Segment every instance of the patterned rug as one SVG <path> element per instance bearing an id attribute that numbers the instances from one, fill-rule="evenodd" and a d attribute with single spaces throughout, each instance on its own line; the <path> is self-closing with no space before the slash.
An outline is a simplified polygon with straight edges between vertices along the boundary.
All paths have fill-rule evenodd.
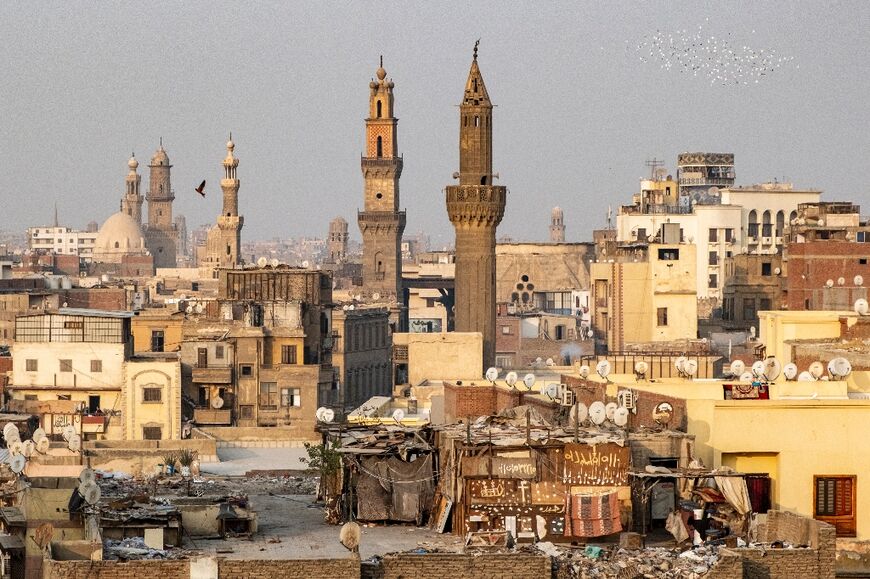
<path id="1" fill-rule="evenodd" d="M 567 495 L 566 502 L 566 521 L 564 535 L 576 537 L 596 537 L 619 533 L 622 529 L 620 515 L 620 505 L 616 491 L 610 493 L 591 495 Z"/>

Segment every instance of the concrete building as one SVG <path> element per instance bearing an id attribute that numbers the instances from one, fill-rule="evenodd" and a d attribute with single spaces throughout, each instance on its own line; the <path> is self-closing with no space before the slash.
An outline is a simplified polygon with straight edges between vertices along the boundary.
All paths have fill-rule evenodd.
<path id="1" fill-rule="evenodd" d="M 553 243 L 565 243 L 565 230 L 563 210 L 559 207 L 554 207 L 551 213 L 550 240 Z"/>
<path id="2" fill-rule="evenodd" d="M 231 138 L 226 144 L 227 154 L 222 163 L 224 171 L 224 175 L 220 182 L 223 195 L 223 205 L 221 213 L 217 219 L 217 224 L 209 230 L 206 243 L 206 256 L 203 266 L 212 273 L 206 277 L 216 277 L 218 268 L 233 268 L 239 266 L 242 262 L 241 253 L 241 230 L 244 224 L 244 217 L 239 215 L 238 204 L 238 194 L 240 182 L 237 176 L 238 159 L 234 157 L 234 143 Z"/>
<path id="3" fill-rule="evenodd" d="M 591 265 L 592 289 L 592 318 L 596 341 L 605 343 L 610 353 L 622 351 L 630 344 L 658 344 L 697 338 L 697 306 L 696 283 L 694 278 L 696 254 L 694 245 L 675 243 L 671 244 L 638 244 L 625 246 L 619 254 L 602 259 Z"/>
<path id="4" fill-rule="evenodd" d="M 28 251 L 33 252 L 47 252 L 66 255 L 75 255 L 88 262 L 92 257 L 97 235 L 93 232 L 81 231 L 66 227 L 61 227 L 56 224 L 52 226 L 36 226 L 27 228 Z"/>
<path id="5" fill-rule="evenodd" d="M 380 307 L 346 306 L 334 308 L 332 322 L 334 340 L 332 362 L 338 380 L 339 394 L 337 403 L 342 409 L 355 408 L 373 396 L 390 396 L 393 388 L 392 363 L 392 335 L 390 330 L 389 313 L 388 309 Z"/>
<path id="6" fill-rule="evenodd" d="M 178 240 L 178 233 L 172 216 L 172 206 L 174 199 L 174 192 L 171 187 L 171 163 L 161 143 L 151 160 L 150 167 L 149 189 L 146 198 L 148 205 L 148 220 L 144 230 L 146 245 L 154 259 L 154 268 L 172 268 L 176 266 L 176 251 Z"/>
<path id="7" fill-rule="evenodd" d="M 483 365 L 482 354 L 482 334 L 475 332 L 466 333 L 460 332 L 434 334 L 418 333 L 419 334 L 399 333 L 393 334 L 393 359 L 396 375 L 395 382 L 397 386 L 406 384 L 414 387 L 427 379 L 450 380 L 480 379 Z"/>
<path id="8" fill-rule="evenodd" d="M 347 220 L 339 216 L 330 221 L 328 236 L 328 249 L 329 253 L 328 258 L 329 263 L 339 264 L 344 262 L 347 258 L 349 237 Z"/>
<path id="9" fill-rule="evenodd" d="M 687 207 L 697 204 L 718 204 L 720 200 L 720 189 L 733 186 L 735 181 L 734 158 L 734 153 L 691 153 L 687 152 L 678 155 L 678 176 L 680 200 L 680 204 Z"/>
<path id="10" fill-rule="evenodd" d="M 375 301 L 398 302 L 402 299 L 401 285 L 402 273 L 401 241 L 406 222 L 406 212 L 401 210 L 399 184 L 403 166 L 403 158 L 398 154 L 397 135 L 397 119 L 394 115 L 393 80 L 386 80 L 387 74 L 382 65 L 376 70 L 377 80 L 370 81 L 369 116 L 366 120 L 366 152 L 360 161 L 365 184 L 364 193 L 364 210 L 358 213 L 358 222 L 362 236 L 363 247 L 362 277 L 364 294 Z"/>
<path id="11" fill-rule="evenodd" d="M 483 368 L 495 363 L 496 268 L 495 242 L 496 229 L 504 214 L 507 191 L 506 187 L 493 185 L 494 174 L 492 168 L 492 105 L 478 65 L 476 46 L 460 109 L 459 170 L 459 184 L 446 187 L 446 200 L 448 215 L 456 233 L 455 326 L 457 332 L 479 332 L 483 337 Z"/>
<path id="12" fill-rule="evenodd" d="M 722 310 L 722 318 L 724 327 L 730 330 L 739 330 L 748 331 L 752 327 L 758 327 L 758 311 L 782 309 L 785 304 L 784 299 L 786 295 L 786 277 L 783 256 L 778 254 L 737 254 L 725 259 L 725 284 L 723 289 Z"/>
<path id="13" fill-rule="evenodd" d="M 16 320 L 16 339 L 12 348 L 13 356 L 12 380 L 7 390 L 12 400 L 30 400 L 47 401 L 70 400 L 81 408 L 80 413 L 60 420 L 50 414 L 41 415 L 42 425 L 50 435 L 66 424 L 77 426 L 85 439 L 137 440 L 178 438 L 180 434 L 181 374 L 177 355 L 159 354 L 142 357 L 134 356 L 131 324 L 132 312 L 119 312 L 79 309 L 60 309 L 58 313 L 50 313 L 19 316 Z"/>

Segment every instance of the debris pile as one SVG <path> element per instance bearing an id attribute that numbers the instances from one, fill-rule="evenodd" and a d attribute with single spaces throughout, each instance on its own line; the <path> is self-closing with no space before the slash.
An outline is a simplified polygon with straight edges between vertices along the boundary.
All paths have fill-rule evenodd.
<path id="1" fill-rule="evenodd" d="M 131 537 L 120 540 L 105 539 L 103 544 L 104 548 L 103 554 L 103 558 L 107 560 L 128 560 L 151 559 L 168 559 L 183 558 L 187 556 L 187 551 L 180 549 L 156 549 L 148 547 L 142 537 Z"/>
<path id="2" fill-rule="evenodd" d="M 704 576 L 718 560 L 718 548 L 712 545 L 699 547 L 681 552 L 665 548 L 648 548 L 641 550 L 627 550 L 612 546 L 587 546 L 583 548 L 555 545 L 549 542 L 541 542 L 533 546 L 536 550 L 553 558 L 554 564 L 560 571 L 560 577 L 576 579 L 634 579 L 647 578 L 698 579 Z"/>

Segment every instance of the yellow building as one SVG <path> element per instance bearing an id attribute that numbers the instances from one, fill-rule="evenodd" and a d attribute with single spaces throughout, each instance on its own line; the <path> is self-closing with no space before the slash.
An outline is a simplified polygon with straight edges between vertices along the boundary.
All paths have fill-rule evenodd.
<path id="1" fill-rule="evenodd" d="M 435 377 L 439 379 L 479 379 L 483 362 L 482 352 L 483 344 L 482 334 L 478 332 L 451 332 L 447 333 L 393 333 L 393 361 L 396 366 L 396 384 L 408 384 L 415 386 L 428 379 Z"/>
<path id="2" fill-rule="evenodd" d="M 839 338 L 841 331 L 840 319 L 845 317 L 849 326 L 853 325 L 859 317 L 857 313 L 849 311 L 827 311 L 810 310 L 806 311 L 764 311 L 758 312 L 759 322 L 758 335 L 760 340 L 765 346 L 766 356 L 775 356 L 783 365 L 792 361 L 792 347 L 787 341 L 812 338 L 819 340 L 829 338 Z"/>
<path id="3" fill-rule="evenodd" d="M 676 243 L 672 244 L 644 244 L 621 246 L 617 256 L 604 256 L 591 265 L 593 320 L 597 340 L 606 341 L 609 352 L 622 351 L 629 344 L 667 342 L 695 338 L 697 334 L 697 295 L 695 278 L 696 264 L 695 246 L 687 244 Z"/>
<path id="4" fill-rule="evenodd" d="M 141 310 L 132 320 L 132 329 L 135 352 L 173 352 L 181 350 L 182 336 L 182 326 L 184 319 L 184 313 L 180 311 L 173 311 L 163 308 Z"/>

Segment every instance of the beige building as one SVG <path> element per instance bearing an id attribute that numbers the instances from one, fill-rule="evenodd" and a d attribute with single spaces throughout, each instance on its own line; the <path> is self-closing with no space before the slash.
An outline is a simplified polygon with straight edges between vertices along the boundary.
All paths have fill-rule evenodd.
<path id="1" fill-rule="evenodd" d="M 482 353 L 482 334 L 474 332 L 450 332 L 433 334 L 422 333 L 418 334 L 400 333 L 393 334 L 393 360 L 396 367 L 396 385 L 408 384 L 415 387 L 425 380 L 434 378 L 447 380 L 480 379 L 483 364 Z"/>
<path id="2" fill-rule="evenodd" d="M 665 343 L 697 337 L 697 298 L 695 280 L 695 246 L 687 244 L 636 244 L 624 246 L 618 256 L 609 256 L 591 265 L 592 289 L 592 319 L 597 341 L 607 344 L 608 352 L 624 351 L 627 345 L 641 343 Z"/>
<path id="3" fill-rule="evenodd" d="M 238 159 L 234 157 L 234 143 L 231 138 L 226 144 L 227 154 L 222 163 L 224 175 L 220 182 L 223 195 L 223 205 L 221 213 L 217 219 L 217 224 L 210 229 L 207 236 L 206 249 L 206 255 L 203 264 L 205 271 L 203 277 L 213 277 L 217 275 L 216 268 L 234 268 L 242 263 L 240 252 L 241 248 L 241 240 L 240 233 L 244 223 L 244 217 L 239 215 L 238 204 L 238 194 L 240 182 L 237 176 Z"/>
<path id="4" fill-rule="evenodd" d="M 334 308 L 332 322 L 334 342 L 332 362 L 338 381 L 339 393 L 337 402 L 341 408 L 354 408 L 373 396 L 390 396 L 393 387 L 392 364 L 392 339 L 388 309 L 380 307 L 369 307 L 357 305 L 347 305 Z"/>
<path id="5" fill-rule="evenodd" d="M 536 309 L 541 309 L 540 304 L 550 302 L 558 302 L 557 310 L 578 310 L 581 304 L 572 305 L 576 293 L 590 290 L 589 263 L 594 260 L 595 252 L 593 243 L 498 243 L 496 247 L 496 298 L 498 303 L 513 304 L 518 312 Z"/>

